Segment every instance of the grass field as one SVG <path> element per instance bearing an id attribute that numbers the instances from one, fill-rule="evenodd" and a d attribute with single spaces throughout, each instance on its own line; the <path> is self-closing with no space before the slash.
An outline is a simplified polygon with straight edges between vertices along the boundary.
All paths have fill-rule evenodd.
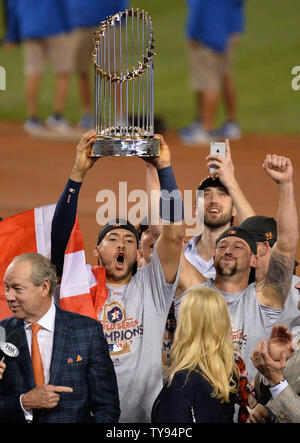
<path id="1" fill-rule="evenodd" d="M 246 5 L 246 30 L 238 49 L 234 71 L 238 94 L 239 119 L 244 132 L 279 134 L 300 134 L 299 116 L 300 104 L 300 91 L 294 91 L 291 86 L 293 77 L 291 73 L 293 66 L 300 65 L 300 35 L 299 30 L 300 2 L 296 0 L 247 0 Z M 155 35 L 155 104 L 156 114 L 164 118 L 168 127 L 177 129 L 189 123 L 194 117 L 194 97 L 188 86 L 189 67 L 186 54 L 185 27 L 186 8 L 184 0 L 132 0 L 132 6 L 147 10 L 152 18 Z M 6 91 L 0 91 L 0 120 L 22 121 L 25 117 L 25 105 L 23 89 L 22 54 L 20 47 L 10 51 L 1 47 L 0 52 L 0 65 L 6 67 L 7 85 Z M 44 118 L 50 113 L 53 97 L 53 75 L 50 69 L 43 78 L 39 103 L 40 116 Z M 66 107 L 66 116 L 73 122 L 77 121 L 81 113 L 76 81 L 73 77 Z M 223 111 L 220 107 L 218 121 L 222 121 Z"/>

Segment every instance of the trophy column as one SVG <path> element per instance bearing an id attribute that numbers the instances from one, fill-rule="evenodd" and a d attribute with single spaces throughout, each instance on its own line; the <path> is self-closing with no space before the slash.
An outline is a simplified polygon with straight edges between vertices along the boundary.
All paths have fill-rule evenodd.
<path id="1" fill-rule="evenodd" d="M 154 137 L 154 105 L 153 82 L 153 61 L 154 53 L 152 21 L 147 12 L 131 9 L 108 17 L 106 21 L 102 22 L 95 35 L 95 46 L 93 54 L 95 82 L 95 122 L 97 134 L 92 154 L 99 157 L 112 156 L 135 156 L 154 157 L 159 155 L 159 140 Z"/>

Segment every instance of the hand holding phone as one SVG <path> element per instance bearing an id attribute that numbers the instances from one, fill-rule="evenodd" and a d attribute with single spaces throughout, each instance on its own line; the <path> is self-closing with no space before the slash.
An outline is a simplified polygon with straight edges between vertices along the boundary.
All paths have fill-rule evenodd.
<path id="1" fill-rule="evenodd" d="M 224 158 L 226 157 L 226 142 L 211 142 L 210 145 L 210 155 L 218 155 Z M 209 172 L 210 170 L 210 174 L 211 174 L 218 168 L 214 166 L 215 167 L 210 167 Z"/>

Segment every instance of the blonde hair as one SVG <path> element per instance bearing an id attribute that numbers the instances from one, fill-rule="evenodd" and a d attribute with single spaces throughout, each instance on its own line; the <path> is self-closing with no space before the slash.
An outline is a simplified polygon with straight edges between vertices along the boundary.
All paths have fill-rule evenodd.
<path id="1" fill-rule="evenodd" d="M 194 286 L 186 292 L 181 303 L 178 320 L 173 343 L 171 350 L 171 363 L 170 367 L 165 369 L 168 380 L 168 385 L 170 385 L 176 372 L 183 370 L 188 370 L 186 381 L 192 371 L 201 372 L 204 378 L 209 382 L 213 389 L 212 397 L 216 397 L 222 402 L 229 402 L 229 396 L 231 392 L 237 392 L 238 369 L 235 363 L 234 351 L 234 347 L 231 340 L 231 322 L 226 302 L 223 296 L 215 290 L 200 286 Z"/>

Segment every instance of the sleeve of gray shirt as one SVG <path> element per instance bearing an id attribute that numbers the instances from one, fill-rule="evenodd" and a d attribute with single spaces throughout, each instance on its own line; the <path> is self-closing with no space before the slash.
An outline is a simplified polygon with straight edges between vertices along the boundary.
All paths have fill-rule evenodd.
<path id="1" fill-rule="evenodd" d="M 155 247 L 150 263 L 139 271 L 143 274 L 145 274 L 145 278 L 143 280 L 144 285 L 147 284 L 148 278 L 146 278 L 146 273 L 148 274 L 151 288 L 151 293 L 153 301 L 157 311 L 167 315 L 169 311 L 172 301 L 174 297 L 177 285 L 180 272 L 180 265 L 179 265 L 176 277 L 174 283 L 172 284 L 166 282 L 164 275 L 157 252 Z"/>

